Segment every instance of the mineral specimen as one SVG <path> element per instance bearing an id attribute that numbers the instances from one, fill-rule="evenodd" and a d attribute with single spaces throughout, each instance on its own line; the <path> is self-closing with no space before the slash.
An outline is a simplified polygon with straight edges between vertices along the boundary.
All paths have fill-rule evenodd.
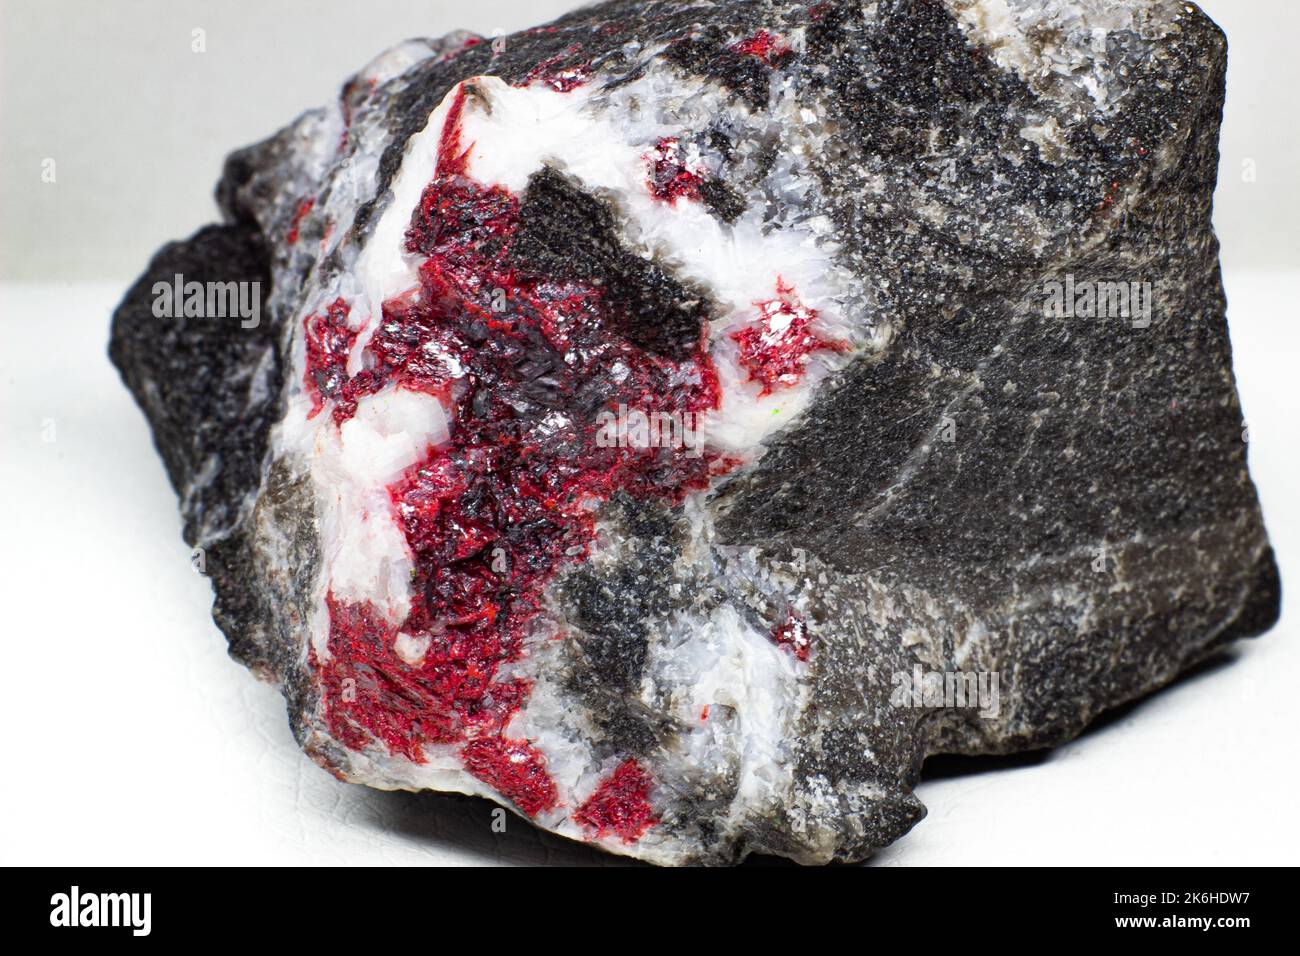
<path id="1" fill-rule="evenodd" d="M 1224 35 L 1194 4 L 1169 0 L 614 1 L 504 39 L 462 34 L 398 45 L 349 80 L 338 101 L 229 159 L 217 195 L 225 220 L 162 250 L 115 314 L 111 355 L 148 417 L 181 504 L 187 540 L 203 551 L 232 655 L 282 687 L 300 745 L 339 778 L 376 787 L 481 793 L 557 833 L 657 863 L 734 862 L 755 851 L 811 862 L 861 859 L 905 833 L 924 813 L 912 790 L 927 755 L 1005 753 L 1067 741 L 1101 712 L 1157 688 L 1224 645 L 1272 626 L 1281 589 L 1247 466 L 1211 217 L 1226 58 Z M 158 308 L 163 288 L 195 289 L 196 309 Z M 222 309 L 235 293 L 259 311 Z"/>

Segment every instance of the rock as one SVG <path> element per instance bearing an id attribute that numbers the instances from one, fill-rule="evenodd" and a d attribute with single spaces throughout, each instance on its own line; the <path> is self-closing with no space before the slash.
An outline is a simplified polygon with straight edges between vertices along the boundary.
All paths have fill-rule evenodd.
<path id="1" fill-rule="evenodd" d="M 397 46 L 348 81 L 339 100 L 230 158 L 217 192 L 225 220 L 161 251 L 115 314 L 111 355 L 147 415 L 217 596 L 214 614 L 236 658 L 281 687 L 301 747 L 340 779 L 381 787 L 482 793 L 555 832 L 657 863 L 726 863 L 759 851 L 808 863 L 862 859 L 904 834 L 925 812 L 911 791 L 927 755 L 1008 753 L 1067 741 L 1103 711 L 1155 690 L 1231 641 L 1267 630 L 1278 617 L 1280 584 L 1248 470 L 1211 215 L 1226 61 L 1225 37 L 1192 3 L 1157 0 L 913 0 L 640 4 L 616 0 L 500 40 L 461 34 Z"/>

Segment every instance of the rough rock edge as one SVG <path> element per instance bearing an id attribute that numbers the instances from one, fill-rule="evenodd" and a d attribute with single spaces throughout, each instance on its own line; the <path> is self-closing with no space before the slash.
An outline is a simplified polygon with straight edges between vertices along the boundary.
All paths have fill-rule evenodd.
<path id="1" fill-rule="evenodd" d="M 267 461 L 265 435 L 280 412 L 280 354 L 288 313 L 281 308 L 256 334 L 154 319 L 149 308 L 152 281 L 180 272 L 193 279 L 271 278 L 267 222 L 283 222 L 285 198 L 270 197 L 255 219 L 246 188 L 290 136 L 288 132 L 232 157 L 218 192 L 227 221 L 162 250 L 116 312 L 111 355 L 153 426 L 157 445 L 182 501 L 186 541 L 205 548 L 217 596 L 214 617 L 231 642 L 231 654 L 284 688 L 296 734 L 306 746 L 300 716 L 309 709 L 310 681 L 303 679 L 292 632 L 308 613 L 295 598 L 309 591 L 298 581 L 266 582 L 257 528 L 299 527 L 302 536 L 279 545 L 300 559 L 294 565 L 306 576 L 315 561 L 309 503 L 295 488 L 299 479 Z M 941 753 L 1002 753 L 1051 746 L 1075 737 L 1098 713 L 1146 694 L 1233 640 L 1266 631 L 1280 611 L 1280 586 L 1241 449 L 1236 517 L 1208 530 L 1222 539 L 1224 554 L 1244 548 L 1254 556 L 1250 568 L 1224 568 L 1219 594 L 1206 598 L 1205 612 L 1228 609 L 1207 633 L 1187 641 L 1177 637 L 1181 608 L 1150 608 L 1144 626 L 1094 631 L 1088 642 L 1107 641 L 1113 666 L 1101 675 L 1094 670 L 1095 652 L 1074 662 L 1026 657 L 1040 668 L 1048 690 L 999 731 L 941 713 L 925 729 L 895 726 L 893 748 L 917 754 L 902 782 L 909 792 L 925 756 Z M 820 543 L 844 585 L 860 582 L 862 604 L 902 600 L 939 621 L 972 613 L 965 608 L 991 584 L 988 575 L 966 566 L 951 592 L 939 597 L 943 571 L 921 555 L 921 588 L 894 569 L 855 561 L 852 550 L 832 541 Z M 807 511 L 817 503 L 778 494 L 773 505 L 745 506 L 746 499 L 772 501 L 769 479 L 785 468 L 779 444 L 758 468 L 725 490 L 717 507 L 739 550 L 809 545 L 793 532 L 800 527 L 826 527 Z M 790 843 L 781 832 L 753 832 L 709 861 L 733 859 L 755 850 L 784 853 L 809 862 L 860 858 L 904 833 L 924 812 L 910 792 L 888 796 L 891 786 L 882 780 L 882 795 L 863 831 L 817 853 Z M 1221 33 L 1199 11 L 1182 22 L 1210 52 L 1199 108 L 1184 148 L 1201 162 L 1168 163 L 1169 187 L 1199 190 L 1204 198 L 1203 234 L 1207 235 L 1211 181 L 1194 181 L 1197 170 L 1214 169 L 1226 49 Z M 1088 266 L 1086 253 L 1105 244 L 1105 220 L 1058 260 L 1033 262 L 1007 288 L 974 306 L 974 321 L 992 322 L 1021 306 L 1037 276 L 1059 274 L 1062 261 Z M 891 383 L 887 361 L 858 367 L 835 388 L 885 394 Z M 1206 300 L 1222 297 L 1217 271 L 1217 248 L 1204 248 L 1186 274 L 1201 276 Z M 1220 307 L 1210 319 L 1211 351 L 1231 367 Z M 417 121 L 446 91 L 412 88 L 410 115 Z M 1160 543 L 1128 541 L 1120 566 L 1142 567 L 1140 553 L 1160 551 Z M 1185 559 L 1204 564 L 1203 550 L 1161 556 L 1158 564 L 1172 577 Z M 906 461 L 885 461 L 869 487 L 887 487 Z M 875 637 L 883 660 L 897 651 L 887 621 Z M 832 426 L 842 411 L 828 398 L 812 428 Z M 1024 656 L 1009 637 L 1005 647 L 982 648 L 993 665 L 999 655 Z M 856 422 L 863 447 L 872 443 L 872 427 L 889 423 L 884 414 L 874 422 Z M 834 696 L 834 668 L 824 667 L 819 691 Z M 1152 196 L 1154 183 L 1127 192 L 1137 203 Z M 316 758 L 337 768 L 343 755 L 320 752 Z M 897 407 L 916 401 L 919 393 L 902 389 Z M 261 387 L 246 380 L 249 367 L 267 378 Z M 213 478 L 203 468 L 212 455 L 222 464 Z M 863 487 L 861 473 L 852 473 L 845 487 Z M 780 570 L 783 554 L 768 555 L 769 568 Z M 1229 371 L 1225 385 L 1235 411 L 1235 389 Z M 789 449 L 807 448 L 797 436 L 787 436 Z M 948 407 L 926 390 L 929 407 Z M 936 667 L 951 661 L 955 648 L 948 647 Z M 1177 180 L 1178 168 L 1189 170 L 1193 181 Z M 893 446 L 914 448 L 916 435 Z M 1153 669 L 1142 659 L 1164 657 Z M 1059 713 L 1061 699 L 1076 705 Z M 1014 634 L 1022 616 L 1007 624 Z M 581 11 L 562 22 L 596 13 Z M 800 767 L 813 775 L 825 767 Z"/>

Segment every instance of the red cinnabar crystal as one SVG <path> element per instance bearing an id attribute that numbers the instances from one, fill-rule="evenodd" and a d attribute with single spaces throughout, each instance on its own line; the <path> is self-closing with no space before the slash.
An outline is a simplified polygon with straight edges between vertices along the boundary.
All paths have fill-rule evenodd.
<path id="1" fill-rule="evenodd" d="M 558 801 L 555 785 L 547 773 L 544 756 L 527 742 L 503 737 L 491 737 L 473 741 L 463 749 L 462 756 L 466 769 L 505 796 L 530 817 L 555 808 Z"/>
<path id="2" fill-rule="evenodd" d="M 477 183 L 467 172 L 471 147 L 460 140 L 464 91 L 455 96 L 443 129 L 435 178 L 426 189 L 406 236 L 407 250 L 422 257 L 418 290 L 384 303 L 382 320 L 367 348 L 367 371 L 335 383 L 352 342 L 339 331 L 348 312 L 341 302 L 308 325 L 313 368 L 328 375 L 337 421 L 354 414 L 358 398 L 390 385 L 437 395 L 449 408 L 449 438 L 388 490 L 414 564 L 412 609 L 399 627 L 384 623 L 371 608 L 330 602 L 329 660 L 321 666 L 327 718 L 333 735 L 356 750 L 376 739 L 415 762 L 425 761 L 425 746 L 465 741 L 460 754 L 467 769 L 532 815 L 555 807 L 557 798 L 540 752 L 500 734 L 529 693 L 525 681 L 496 681 L 500 666 L 520 658 L 527 634 L 542 613 L 541 594 L 561 566 L 585 559 L 594 536 L 593 506 L 619 492 L 675 503 L 735 463 L 707 454 L 693 458 L 683 448 L 601 448 L 596 414 L 604 408 L 670 408 L 698 414 L 719 406 L 718 380 L 702 336 L 695 352 L 682 362 L 651 354 L 619 337 L 599 286 L 529 274 L 510 253 L 520 216 L 520 201 L 506 190 Z M 652 824 L 640 768 L 629 762 L 588 802 L 585 819 L 630 841 Z M 427 649 L 418 664 L 399 657 L 393 646 L 400 634 Z"/>
<path id="3" fill-rule="evenodd" d="M 314 205 L 314 198 L 303 199 L 297 208 L 289 230 L 286 236 L 286 241 L 290 244 L 296 244 L 298 240 L 301 223 L 310 212 Z"/>
<path id="4" fill-rule="evenodd" d="M 760 30 L 731 47 L 734 52 L 744 55 L 752 56 L 761 60 L 769 66 L 775 65 L 778 60 L 790 52 L 789 44 L 779 35 L 770 33 L 766 30 Z"/>
<path id="5" fill-rule="evenodd" d="M 619 836 L 626 844 L 634 843 L 651 827 L 657 823 L 648 795 L 652 782 L 645 770 L 634 760 L 629 759 L 621 764 L 610 777 L 601 783 L 595 792 L 574 815 L 574 819 L 599 838 L 612 834 Z"/>
<path id="6" fill-rule="evenodd" d="M 649 187 L 654 197 L 672 204 L 679 198 L 700 201 L 704 177 L 700 171 L 689 167 L 682 154 L 682 148 L 677 137 L 666 137 L 659 140 L 653 149 L 645 157 L 650 170 Z"/>
<path id="7" fill-rule="evenodd" d="M 547 59 L 537 64 L 530 72 L 524 82 L 524 86 L 540 80 L 557 92 L 566 93 L 586 83 L 590 76 L 591 70 L 590 65 L 585 63 L 571 63 L 581 49 L 580 45 L 575 44 L 563 53 Z M 566 63 L 570 65 L 561 66 Z"/>
<path id="8" fill-rule="evenodd" d="M 779 390 L 799 383 L 811 354 L 821 350 L 843 352 L 849 349 L 848 343 L 823 338 L 810 330 L 818 312 L 803 305 L 796 296 L 793 289 L 778 278 L 776 298 L 754 303 L 760 310 L 759 322 L 731 333 L 731 337 L 739 346 L 739 362 L 748 374 L 749 380 L 760 383 L 762 397 Z"/>
<path id="9" fill-rule="evenodd" d="M 800 662 L 808 662 L 810 652 L 810 643 L 807 625 L 803 619 L 791 612 L 786 612 L 773 632 L 772 639 L 777 645 L 791 651 Z"/>
<path id="10" fill-rule="evenodd" d="M 322 410 L 325 400 L 339 398 L 346 381 L 346 366 L 349 354 L 355 342 L 356 334 L 348 328 L 350 306 L 340 298 L 328 305 L 323 314 L 308 316 L 304 321 L 306 346 L 305 383 L 307 391 L 312 400 L 312 410 L 309 417 L 314 417 Z M 337 421 L 339 413 L 337 406 L 335 413 Z"/>

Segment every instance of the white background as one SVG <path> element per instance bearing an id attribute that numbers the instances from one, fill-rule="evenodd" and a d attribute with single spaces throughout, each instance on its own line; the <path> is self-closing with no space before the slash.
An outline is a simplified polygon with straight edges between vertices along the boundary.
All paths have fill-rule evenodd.
<path id="1" fill-rule="evenodd" d="M 301 755 L 289 735 L 280 696 L 226 657 L 223 638 L 210 621 L 210 585 L 191 570 L 170 490 L 143 419 L 105 359 L 108 316 L 156 247 L 215 218 L 211 194 L 226 152 L 270 133 L 304 109 L 331 99 L 346 75 L 393 41 L 466 27 L 485 34 L 539 23 L 575 4 L 559 2 L 267 2 L 4 0 L 0 4 L 0 579 L 4 679 L 0 686 L 0 863 L 617 863 L 511 820 L 506 835 L 489 831 L 489 803 L 452 797 L 381 793 L 338 783 Z M 1239 645 L 1229 662 L 1202 670 L 1051 754 L 1028 759 L 939 762 L 918 791 L 931 816 L 877 859 L 882 864 L 1096 864 L 1293 863 L 1300 848 L 1295 692 L 1300 663 L 1293 609 L 1288 599 L 1282 624 L 1264 639 Z M 1297 420 L 1300 147 L 1298 133 L 1300 5 L 1289 0 L 1205 0 L 1202 5 L 1228 32 L 1232 51 L 1216 221 L 1222 239 L 1237 371 L 1251 431 L 1250 458 L 1286 584 L 1300 580 Z M 190 50 L 194 28 L 206 29 L 207 53 Z M 57 182 L 40 182 L 46 158 L 56 160 Z"/>

